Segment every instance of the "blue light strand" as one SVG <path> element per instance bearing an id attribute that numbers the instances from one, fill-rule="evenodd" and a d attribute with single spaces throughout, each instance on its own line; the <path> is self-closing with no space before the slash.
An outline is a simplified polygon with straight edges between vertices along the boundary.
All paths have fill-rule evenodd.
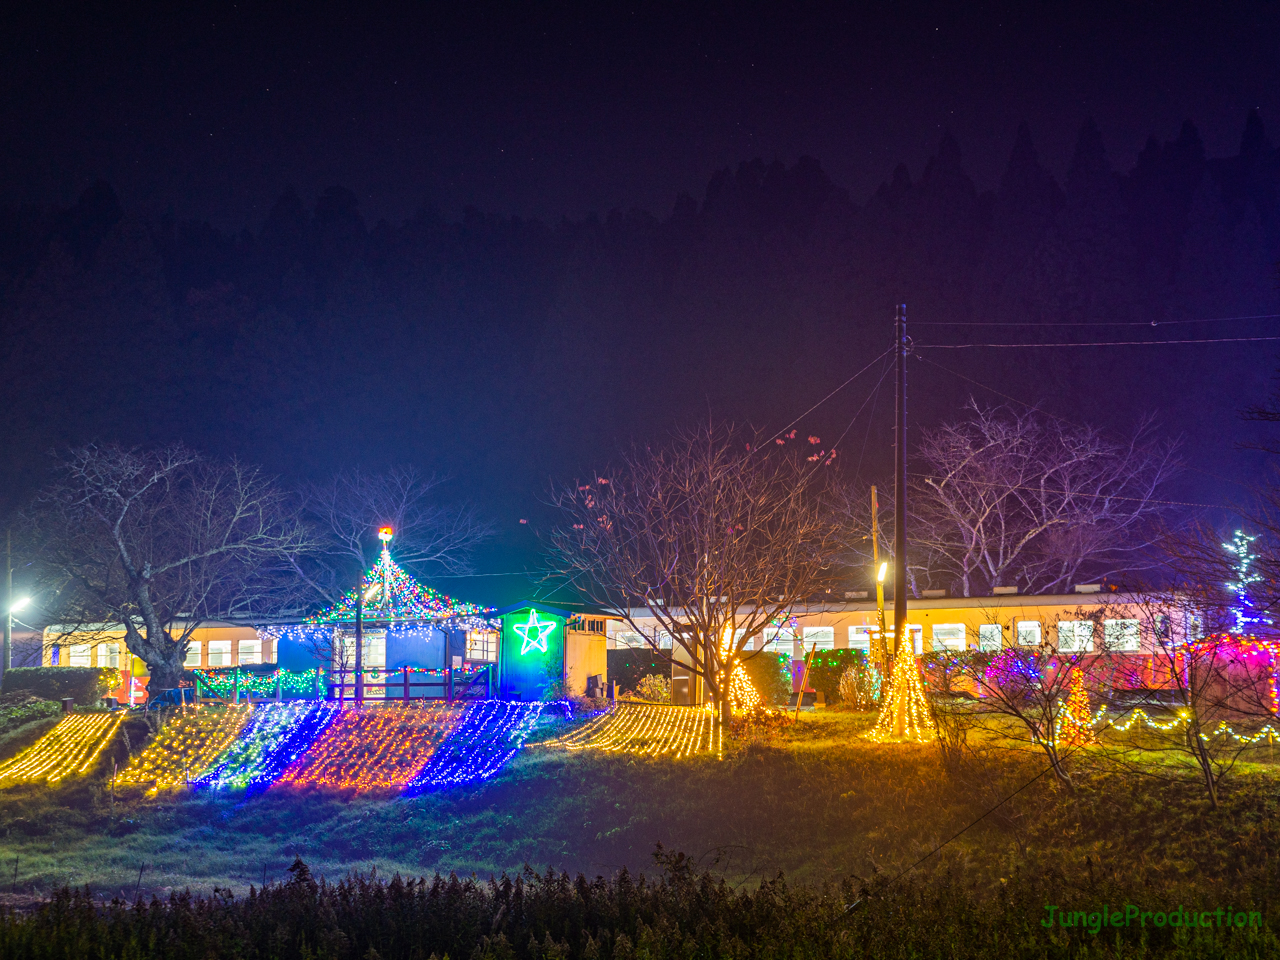
<path id="1" fill-rule="evenodd" d="M 484 780 L 496 774 L 519 750 L 531 732 L 546 704 L 488 700 L 469 705 L 466 714 L 450 736 L 441 744 L 421 773 L 405 787 L 404 796 L 413 797 L 433 789 Z"/>
<path id="2" fill-rule="evenodd" d="M 246 789 L 252 791 L 265 789 L 295 760 L 302 754 L 340 713 L 336 705 L 311 701 L 256 705 L 253 716 L 236 741 L 222 754 L 221 759 L 192 781 L 192 786 L 216 789 Z"/>

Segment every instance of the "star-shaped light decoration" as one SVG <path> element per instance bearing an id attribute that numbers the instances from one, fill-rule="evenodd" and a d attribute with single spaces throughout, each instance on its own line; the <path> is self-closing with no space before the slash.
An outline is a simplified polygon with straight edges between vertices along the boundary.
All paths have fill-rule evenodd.
<path id="1" fill-rule="evenodd" d="M 531 610 L 529 619 L 526 623 L 513 625 L 514 631 L 523 638 L 521 656 L 527 653 L 532 649 L 536 648 L 543 653 L 547 653 L 547 640 L 549 635 L 556 627 L 555 621 L 540 621 L 536 610 Z"/>

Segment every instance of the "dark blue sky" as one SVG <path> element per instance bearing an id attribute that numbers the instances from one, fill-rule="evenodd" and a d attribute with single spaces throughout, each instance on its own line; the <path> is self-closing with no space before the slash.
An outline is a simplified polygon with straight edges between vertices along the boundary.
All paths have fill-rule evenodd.
<path id="1" fill-rule="evenodd" d="M 0 13 L 0 233 L 3 387 L 11 468 L 31 481 L 50 442 L 175 440 L 260 462 L 289 479 L 314 478 L 340 466 L 407 462 L 454 476 L 450 496 L 474 498 L 503 531 L 481 561 L 490 574 L 535 566 L 549 483 L 586 473 L 617 449 L 708 413 L 773 429 L 791 421 L 888 345 L 894 302 L 909 300 L 913 320 L 1140 321 L 1280 313 L 1274 264 L 1280 256 L 1280 156 L 1260 130 L 1280 131 L 1280 4 L 1109 3 L 1068 4 L 396 5 L 285 4 L 15 5 Z M 1143 414 L 1156 414 L 1165 436 L 1186 436 L 1190 468 L 1171 497 L 1232 504 L 1268 471 L 1238 410 L 1265 397 L 1278 351 L 1263 343 L 1216 347 L 932 355 L 972 378 L 913 367 L 913 429 L 952 415 L 971 393 L 990 402 L 1004 393 L 1124 435 Z M 868 483 L 888 467 L 888 402 L 859 409 L 870 388 L 861 384 L 821 407 L 801 428 L 838 437 Z M 98 179 L 108 181 L 126 216 L 87 209 L 55 215 Z M 1272 334 L 1274 320 L 1192 328 L 1195 336 Z M 920 341 L 971 341 L 987 331 L 918 327 Z M 460 589 L 471 600 L 513 600 L 511 591 L 476 580 Z M 1246 115 L 1257 110 L 1256 143 L 1241 148 Z M 67 245 L 77 262 L 58 262 L 51 239 Z M 872 200 L 901 162 L 909 173 Z M 41 216 L 10 215 L 16 203 L 44 208 Z M 1015 150 L 1016 129 L 1025 119 L 1032 138 Z"/>

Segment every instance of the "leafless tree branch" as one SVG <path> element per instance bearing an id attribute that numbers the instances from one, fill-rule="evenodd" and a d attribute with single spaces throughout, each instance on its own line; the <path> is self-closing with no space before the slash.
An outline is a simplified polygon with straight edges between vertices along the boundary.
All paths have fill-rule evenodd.
<path id="1" fill-rule="evenodd" d="M 829 456 L 816 439 L 762 444 L 756 434 L 726 426 L 709 425 L 676 433 L 666 446 L 632 449 L 616 465 L 588 481 L 557 490 L 554 501 L 566 520 L 550 537 L 553 565 L 573 577 L 574 583 L 593 602 L 615 610 L 661 654 L 659 636 L 637 620 L 650 617 L 690 659 L 693 671 L 704 679 L 723 716 L 728 716 L 727 677 L 753 641 L 771 624 L 786 619 L 797 604 L 823 595 L 841 579 L 837 555 L 848 538 L 840 512 L 833 508 Z"/>
<path id="2" fill-rule="evenodd" d="M 298 559 L 316 548 L 298 507 L 270 477 L 237 461 L 207 461 L 180 445 L 154 450 L 127 449 L 116 445 L 87 445 L 58 455 L 57 479 L 41 493 L 24 518 L 24 544 L 54 600 L 45 605 L 65 624 L 110 623 L 123 626 L 127 648 L 148 664 L 153 688 L 177 687 L 188 642 L 195 628 L 211 620 L 268 618 L 302 601 L 305 588 L 291 572 Z"/>

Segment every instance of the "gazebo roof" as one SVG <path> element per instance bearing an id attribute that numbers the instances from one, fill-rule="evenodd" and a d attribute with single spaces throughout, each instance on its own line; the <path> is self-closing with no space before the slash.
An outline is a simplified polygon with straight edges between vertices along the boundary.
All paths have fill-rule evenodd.
<path id="1" fill-rule="evenodd" d="M 388 549 L 384 546 L 380 559 L 364 576 L 359 590 L 352 589 L 335 605 L 308 618 L 309 624 L 352 623 L 356 620 L 357 600 L 362 593 L 364 598 L 363 618 L 368 621 L 394 623 L 399 622 L 416 622 L 484 620 L 493 609 L 457 600 L 418 582 L 391 559 Z"/>

